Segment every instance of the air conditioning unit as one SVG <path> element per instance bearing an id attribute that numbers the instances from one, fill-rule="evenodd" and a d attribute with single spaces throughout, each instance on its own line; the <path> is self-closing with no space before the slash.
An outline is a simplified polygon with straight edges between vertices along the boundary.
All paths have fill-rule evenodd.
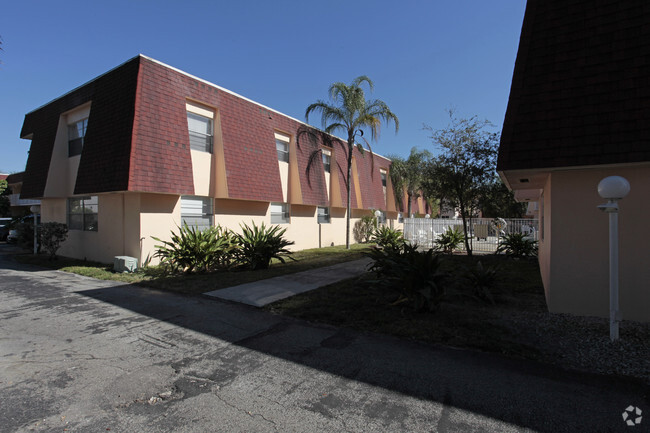
<path id="1" fill-rule="evenodd" d="M 137 259 L 133 257 L 125 256 L 114 256 L 114 264 L 113 268 L 115 272 L 121 273 L 125 273 L 134 272 L 137 268 Z"/>

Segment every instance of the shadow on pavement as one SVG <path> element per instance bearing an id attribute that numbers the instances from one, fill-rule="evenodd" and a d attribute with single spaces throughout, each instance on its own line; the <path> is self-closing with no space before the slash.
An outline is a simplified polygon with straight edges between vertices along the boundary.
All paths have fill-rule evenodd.
<path id="1" fill-rule="evenodd" d="M 184 296 L 133 286 L 118 286 L 76 292 L 82 295 L 269 355 L 342 377 L 423 399 L 444 403 L 445 407 L 455 407 L 515 425 L 543 432 L 574 431 L 608 431 L 626 426 L 621 420 L 621 412 L 630 404 L 648 403 L 648 388 L 640 383 L 568 371 L 532 362 L 507 359 L 495 355 L 406 341 L 310 323 L 274 315 L 256 308 L 203 297 Z M 445 425 L 438 425 L 437 431 L 445 431 Z"/>

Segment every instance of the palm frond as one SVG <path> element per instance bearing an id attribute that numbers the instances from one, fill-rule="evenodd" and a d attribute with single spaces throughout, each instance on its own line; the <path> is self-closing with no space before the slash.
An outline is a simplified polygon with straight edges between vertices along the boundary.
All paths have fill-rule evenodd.
<path id="1" fill-rule="evenodd" d="M 319 150 L 312 151 L 309 156 L 307 165 L 305 171 L 308 184 L 311 188 L 311 180 L 310 171 L 315 168 L 318 169 L 318 163 L 320 160 L 322 165 L 322 159 L 321 157 L 322 153 L 322 149 L 317 149 Z"/>
<path id="2" fill-rule="evenodd" d="M 365 75 L 363 75 L 356 78 L 352 81 L 352 86 L 360 87 L 363 82 L 367 83 L 370 90 L 372 93 L 374 90 L 374 84 L 370 78 Z"/>
<path id="3" fill-rule="evenodd" d="M 328 125 L 325 129 L 325 132 L 329 134 L 333 134 L 338 130 L 348 131 L 348 126 L 342 123 L 332 123 Z"/>

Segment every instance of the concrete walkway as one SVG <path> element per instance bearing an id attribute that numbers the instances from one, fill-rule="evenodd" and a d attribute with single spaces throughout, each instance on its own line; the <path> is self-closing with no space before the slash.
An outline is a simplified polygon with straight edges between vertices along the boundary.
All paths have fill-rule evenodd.
<path id="1" fill-rule="evenodd" d="M 205 293 L 205 295 L 255 306 L 261 307 L 279 300 L 350 278 L 360 275 L 366 271 L 371 259 L 366 258 L 353 261 L 272 278 Z"/>

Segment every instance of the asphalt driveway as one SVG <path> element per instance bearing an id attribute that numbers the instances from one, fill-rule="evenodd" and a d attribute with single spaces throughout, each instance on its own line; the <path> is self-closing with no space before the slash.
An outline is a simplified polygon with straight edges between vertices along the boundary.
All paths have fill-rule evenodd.
<path id="1" fill-rule="evenodd" d="M 0 256 L 0 432 L 54 431 L 105 432 L 309 431 L 560 432 L 650 431 L 650 422 L 627 428 L 621 414 L 631 404 L 650 416 L 649 387 L 633 382 L 571 372 L 534 363 L 509 360 L 493 355 L 397 340 L 279 317 L 252 307 L 206 297 L 188 297 L 19 265 L 6 256 Z"/>

